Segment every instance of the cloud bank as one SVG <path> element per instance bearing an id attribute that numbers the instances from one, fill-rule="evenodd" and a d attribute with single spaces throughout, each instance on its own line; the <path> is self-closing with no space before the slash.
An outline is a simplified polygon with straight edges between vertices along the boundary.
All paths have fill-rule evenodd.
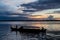
<path id="1" fill-rule="evenodd" d="M 32 14 L 35 14 L 35 12 L 39 12 L 40 11 L 40 12 L 43 12 L 44 14 L 45 10 L 46 10 L 46 13 L 50 14 L 49 13 L 52 13 L 53 12 L 53 13 L 56 13 L 60 11 L 60 0 L 0 0 L 0 14 L 4 14 L 3 12 L 9 13 L 8 12 L 12 12 L 12 13 L 22 13 L 22 14 L 27 14 L 28 13 L 30 15 L 32 13 Z M 22 11 L 25 8 L 28 9 L 29 8 L 29 9 L 35 9 L 35 10 L 27 10 L 27 11 Z M 26 13 L 23 13 L 23 12 L 26 12 Z M 39 14 L 42 14 L 42 13 L 39 13 Z M 5 11 L 8 11 L 8 12 Z M 22 5 L 20 6 L 20 5 Z M 29 13 L 29 12 L 31 12 Z M 21 7 L 22 6 L 22 7 Z M 34 12 L 34 13 L 33 13 Z"/>
<path id="2" fill-rule="evenodd" d="M 19 4 L 27 3 L 35 1 L 36 0 L 29 0 L 31 1 L 27 0 L 0 0 L 0 13 L 2 11 L 6 11 L 15 12 L 19 13 L 23 11 L 17 9 L 19 9 L 18 5 L 19 6 L 21 5 Z"/>
<path id="3" fill-rule="evenodd" d="M 28 8 L 31 9 L 32 8 L 37 10 L 33 10 L 33 12 L 36 12 L 41 11 L 39 12 L 43 11 L 43 14 L 46 9 L 46 13 L 50 13 L 49 12 L 51 13 L 53 10 L 53 12 L 56 11 L 60 11 L 60 0 L 38 0 L 38 1 L 25 4 L 20 5 L 22 6 L 28 9 Z M 41 12 L 40 14 L 42 14 Z"/>

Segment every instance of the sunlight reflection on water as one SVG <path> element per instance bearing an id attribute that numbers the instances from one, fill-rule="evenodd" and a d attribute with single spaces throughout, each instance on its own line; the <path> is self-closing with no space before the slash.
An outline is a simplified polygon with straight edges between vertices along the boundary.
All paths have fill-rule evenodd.
<path id="1" fill-rule="evenodd" d="M 47 22 L 43 21 L 45 22 L 39 21 L 41 22 L 27 22 L 23 21 L 25 22 L 19 21 L 21 22 L 0 22 L 0 24 L 8 24 L 15 25 L 16 24 L 22 26 L 30 26 L 41 27 L 39 28 L 43 27 L 49 30 L 56 30 L 54 31 L 60 30 L 60 21 L 56 22 L 55 21 L 51 22 L 52 21 Z"/>
<path id="2" fill-rule="evenodd" d="M 47 30 L 54 31 L 58 31 L 59 30 L 60 32 L 60 21 L 58 22 L 27 22 L 23 21 L 25 22 L 0 22 L 0 40 L 39 40 L 38 36 L 39 38 L 38 34 L 32 34 L 24 33 L 16 32 L 18 33 L 14 32 L 11 32 L 10 29 L 10 25 L 14 25 L 23 26 L 30 26 L 39 27 L 43 27 L 47 29 Z"/>

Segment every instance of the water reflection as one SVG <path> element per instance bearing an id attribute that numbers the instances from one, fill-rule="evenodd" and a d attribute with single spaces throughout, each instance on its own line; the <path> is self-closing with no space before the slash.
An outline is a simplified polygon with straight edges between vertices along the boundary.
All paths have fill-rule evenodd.
<path id="1" fill-rule="evenodd" d="M 8 40 L 6 39 L 15 40 L 46 40 L 46 39 L 41 37 L 41 34 L 37 34 L 31 33 L 27 33 L 23 32 L 25 33 L 19 32 L 11 32 L 11 34 L 7 36 L 9 37 L 5 39 Z"/>
<path id="2" fill-rule="evenodd" d="M 46 28 L 47 30 L 49 30 L 49 31 L 60 31 L 60 21 L 57 22 L 0 22 L 0 40 L 40 40 L 41 37 L 40 37 L 40 34 L 34 34 L 34 33 L 21 33 L 21 32 L 15 32 L 15 31 L 12 32 L 10 31 L 10 25 L 18 25 L 19 28 L 20 26 L 34 26 L 34 27 L 40 27 L 40 28 L 43 27 Z M 49 38 L 52 38 L 52 37 L 48 36 Z M 54 37 L 55 37 L 54 39 L 56 38 L 54 34 Z M 58 36 L 59 39 L 60 37 Z M 50 34 L 51 36 L 52 34 Z M 42 39 L 45 40 L 45 39 Z M 60 34 L 59 34 L 60 35 Z"/>
<path id="3" fill-rule="evenodd" d="M 25 22 L 4 22 L 5 24 L 9 23 L 7 24 L 14 25 L 18 25 L 19 27 L 22 26 L 29 26 L 40 27 L 40 28 L 43 27 L 48 30 L 51 31 L 60 31 L 60 21 L 55 22 L 55 21 L 50 22 L 52 21 L 46 22 L 45 21 L 43 22 L 39 21 L 41 22 L 27 22 L 23 21 Z M 3 23 L 3 22 L 2 21 L 2 23 Z"/>

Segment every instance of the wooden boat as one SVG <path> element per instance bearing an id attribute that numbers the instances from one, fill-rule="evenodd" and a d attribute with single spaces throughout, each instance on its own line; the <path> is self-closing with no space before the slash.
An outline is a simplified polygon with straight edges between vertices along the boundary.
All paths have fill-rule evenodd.
<path id="1" fill-rule="evenodd" d="M 34 33 L 38 32 L 36 33 L 46 31 L 45 29 L 25 29 L 22 27 L 18 29 L 20 30 L 18 31 L 27 32 L 36 32 Z"/>
<path id="2" fill-rule="evenodd" d="M 11 31 L 18 31 L 18 29 L 16 25 L 10 27 L 11 29 Z"/>
<path id="3" fill-rule="evenodd" d="M 14 31 L 24 32 L 35 33 L 40 33 L 41 32 L 46 33 L 46 28 L 45 30 L 42 26 L 42 29 L 34 29 L 22 28 L 25 26 L 22 26 L 19 28 L 18 29 L 16 25 L 16 28 L 12 28 L 11 26 L 11 30 Z"/>

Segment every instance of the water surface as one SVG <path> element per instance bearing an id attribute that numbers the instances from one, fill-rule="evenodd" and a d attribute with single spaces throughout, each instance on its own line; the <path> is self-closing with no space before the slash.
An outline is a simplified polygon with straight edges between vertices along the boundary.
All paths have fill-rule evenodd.
<path id="1" fill-rule="evenodd" d="M 39 34 L 34 34 L 28 33 L 30 34 L 26 33 L 14 32 L 15 31 L 11 32 L 10 27 L 12 25 L 18 25 L 18 27 L 23 26 L 28 26 L 41 27 L 39 28 L 43 27 L 47 29 L 49 31 L 60 31 L 60 21 L 51 21 L 53 22 L 50 21 L 46 22 L 48 21 L 41 22 L 43 21 L 34 22 L 30 21 L 30 22 L 25 21 L 27 22 L 23 21 L 20 21 L 16 22 L 0 22 L 0 40 L 40 40 L 39 36 L 40 38 Z M 55 38 L 55 34 L 50 33 L 50 35 L 54 35 Z M 57 38 L 58 37 L 60 37 L 59 35 L 60 35 L 58 32 Z M 47 32 L 47 34 L 48 34 L 48 33 Z M 45 40 L 45 39 L 44 38 L 44 40 Z"/>

